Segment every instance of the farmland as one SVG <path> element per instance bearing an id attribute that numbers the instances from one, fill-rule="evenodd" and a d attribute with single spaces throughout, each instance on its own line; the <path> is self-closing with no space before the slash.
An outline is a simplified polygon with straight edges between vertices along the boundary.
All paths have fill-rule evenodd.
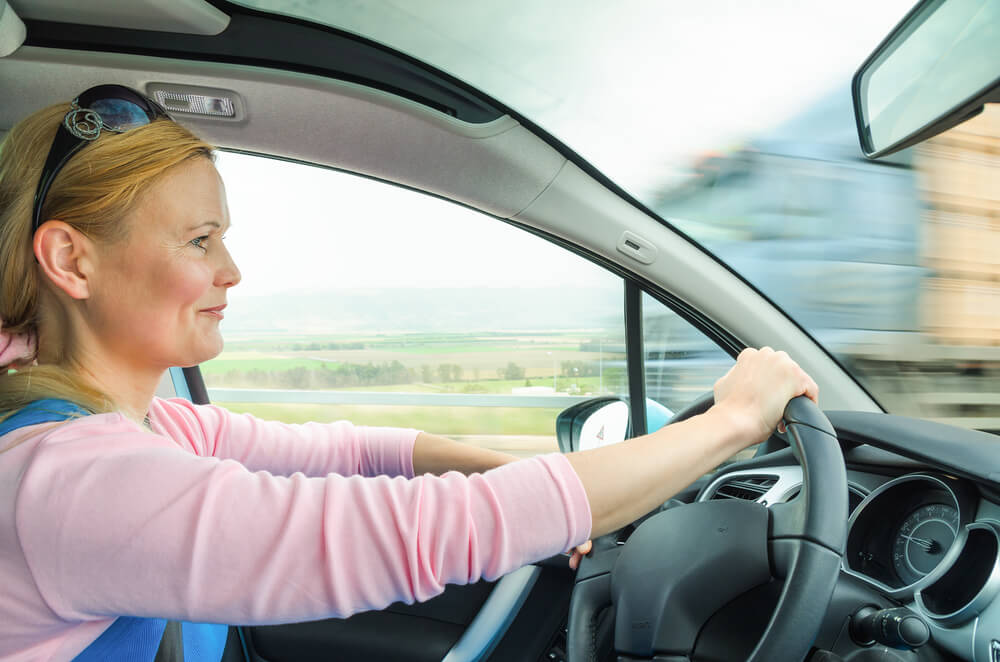
<path id="1" fill-rule="evenodd" d="M 200 365 L 207 387 L 214 388 L 365 391 L 415 393 L 509 394 L 525 387 L 543 387 L 541 391 L 583 395 L 623 391 L 624 358 L 621 343 L 597 333 L 495 334 L 412 334 L 357 336 L 305 335 L 273 338 L 245 335 L 227 340 L 226 349 L 218 358 Z M 232 411 L 251 413 L 262 418 L 294 423 L 347 419 L 357 424 L 419 428 L 467 442 L 524 456 L 557 450 L 554 433 L 559 408 L 465 407 L 319 404 L 292 402 L 218 402 Z"/>
<path id="2" fill-rule="evenodd" d="M 396 336 L 348 337 L 315 336 L 269 340 L 245 339 L 228 342 L 226 350 L 217 358 L 200 366 L 208 387 L 380 390 L 422 392 L 510 393 L 513 388 L 528 386 L 553 386 L 558 392 L 589 393 L 612 390 L 622 378 L 624 358 L 620 344 L 592 334 L 483 335 L 463 334 L 403 334 Z"/>

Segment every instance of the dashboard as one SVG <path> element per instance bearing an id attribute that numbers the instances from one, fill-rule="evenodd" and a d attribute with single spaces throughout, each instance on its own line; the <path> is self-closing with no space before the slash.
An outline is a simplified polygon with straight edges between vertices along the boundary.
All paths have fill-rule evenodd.
<path id="1" fill-rule="evenodd" d="M 868 414 L 878 419 L 879 434 L 894 433 L 891 437 L 872 436 L 871 425 L 860 425 L 857 417 L 842 429 L 835 416 L 830 417 L 845 448 L 849 491 L 847 539 L 838 582 L 815 647 L 832 651 L 846 660 L 967 660 L 975 662 L 1000 662 L 1000 507 L 994 480 L 982 480 L 982 472 L 1000 477 L 993 469 L 998 462 L 990 456 L 988 466 L 963 466 L 983 450 L 1000 457 L 1000 439 L 992 435 L 940 426 L 910 419 Z M 700 491 L 695 500 L 747 499 L 767 506 L 796 499 L 802 487 L 802 472 L 789 452 L 781 451 L 723 468 Z M 924 622 L 931 637 L 927 644 L 911 649 L 891 649 L 872 640 L 860 641 L 850 622 L 863 608 L 896 609 L 903 607 Z M 974 448 L 953 446 L 935 462 L 927 455 L 938 450 L 921 445 L 925 435 L 943 432 L 943 427 L 954 441 L 975 441 Z M 864 445 L 850 443 L 862 427 L 865 431 Z M 909 457 L 898 452 L 910 448 Z"/>

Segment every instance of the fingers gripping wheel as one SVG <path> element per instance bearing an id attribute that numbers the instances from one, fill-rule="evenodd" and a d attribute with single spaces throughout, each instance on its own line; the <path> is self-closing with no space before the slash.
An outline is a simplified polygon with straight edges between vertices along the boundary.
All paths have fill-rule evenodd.
<path id="1" fill-rule="evenodd" d="M 793 448 L 803 470 L 804 484 L 799 498 L 788 504 L 779 504 L 769 509 L 752 502 L 732 500 L 709 501 L 666 510 L 646 520 L 630 537 L 609 573 L 580 575 L 571 600 L 567 654 L 570 662 L 596 661 L 595 616 L 604 606 L 613 603 L 616 613 L 614 647 L 623 660 L 697 660 L 705 623 L 738 596 L 775 578 L 785 580 L 776 607 L 748 662 L 800 662 L 808 652 L 824 616 L 836 580 L 846 533 L 847 481 L 842 455 L 833 427 L 813 402 L 801 396 L 790 402 L 784 414 Z"/>

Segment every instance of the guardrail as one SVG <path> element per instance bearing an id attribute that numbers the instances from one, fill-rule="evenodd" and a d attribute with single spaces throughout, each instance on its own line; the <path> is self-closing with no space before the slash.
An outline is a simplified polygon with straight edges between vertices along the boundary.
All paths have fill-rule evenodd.
<path id="1" fill-rule="evenodd" d="M 303 390 L 215 388 L 208 388 L 208 394 L 211 402 L 230 402 L 362 405 L 441 406 L 500 407 L 523 408 L 555 408 L 564 409 L 595 396 L 489 394 L 428 393 Z"/>

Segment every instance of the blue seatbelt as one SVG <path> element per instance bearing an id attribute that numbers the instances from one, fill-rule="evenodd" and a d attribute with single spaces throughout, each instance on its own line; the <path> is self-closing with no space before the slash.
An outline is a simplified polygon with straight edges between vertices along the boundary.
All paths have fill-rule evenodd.
<path id="1" fill-rule="evenodd" d="M 72 662 L 151 662 L 155 660 L 167 623 L 165 619 L 131 617 L 118 617 L 113 624 L 83 651 L 74 658 Z M 219 662 L 222 657 L 228 634 L 228 625 L 183 622 L 180 623 L 183 646 L 183 658 L 174 662 Z"/>
<path id="2" fill-rule="evenodd" d="M 68 401 L 57 399 L 40 399 L 30 403 L 0 423 L 0 436 L 19 428 L 40 423 L 64 420 L 76 416 L 85 416 L 91 414 L 77 405 Z"/>
<path id="3" fill-rule="evenodd" d="M 154 662 L 167 624 L 166 619 L 120 616 L 93 642 L 75 658 L 72 662 Z M 219 624 L 207 624 L 182 622 L 183 660 L 178 662 L 217 662 L 221 660 L 228 634 L 228 626 Z M 27 405 L 0 423 L 0 436 L 22 427 L 48 422 L 60 421 L 79 416 L 90 415 L 88 411 L 69 401 L 49 398 L 37 400 Z"/>
<path id="4" fill-rule="evenodd" d="M 155 658 L 167 623 L 165 619 L 130 617 L 117 617 L 109 628 L 73 659 L 73 662 L 152 662 Z M 216 662 L 221 658 L 221 654 L 216 658 Z"/>

